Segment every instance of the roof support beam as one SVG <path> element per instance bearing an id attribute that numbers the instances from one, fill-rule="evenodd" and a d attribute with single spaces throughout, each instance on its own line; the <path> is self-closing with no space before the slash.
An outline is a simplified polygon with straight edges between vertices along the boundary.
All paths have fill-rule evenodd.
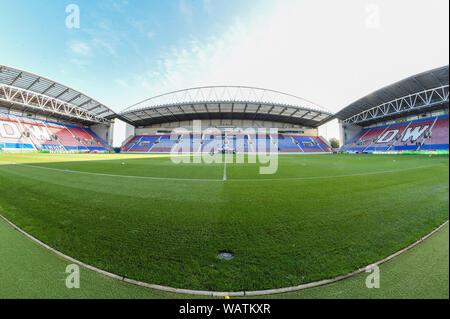
<path id="1" fill-rule="evenodd" d="M 109 121 L 92 113 L 85 109 L 77 106 L 57 99 L 52 97 L 34 92 L 0 83 L 0 101 L 19 106 L 22 108 L 27 108 L 36 112 L 46 112 L 51 113 L 55 116 L 59 116 L 76 119 L 80 121 L 95 123 L 108 123 Z"/>
<path id="2" fill-rule="evenodd" d="M 79 105 L 79 107 L 83 107 L 93 101 L 91 100 L 93 99 L 90 99 L 86 101 Z"/>
<path id="3" fill-rule="evenodd" d="M 276 105 L 272 105 L 272 106 L 269 111 L 268 111 L 266 115 L 263 119 L 264 122 L 268 117 L 272 115 L 271 113 L 275 106 Z"/>
<path id="4" fill-rule="evenodd" d="M 40 93 L 44 95 L 48 92 L 48 91 L 56 86 L 55 83 L 53 83 L 42 92 Z"/>
<path id="5" fill-rule="evenodd" d="M 97 104 L 97 105 L 87 110 L 91 112 L 92 111 L 102 106 L 100 105 L 102 104 Z"/>
<path id="6" fill-rule="evenodd" d="M 167 118 L 168 117 L 164 115 L 157 109 L 159 108 L 157 108 L 152 109 L 160 115 L 160 117 L 161 117 L 167 120 L 165 121 L 168 122 L 173 122 L 171 121 Z"/>
<path id="7" fill-rule="evenodd" d="M 169 113 L 170 113 L 173 118 L 176 118 L 174 119 L 178 122 L 180 122 L 180 121 L 173 113 L 168 106 L 167 108 L 166 108 Z"/>
<path id="8" fill-rule="evenodd" d="M 22 77 L 23 73 L 21 71 L 14 79 L 10 84 L 12 87 L 16 82 L 16 81 Z"/>
<path id="9" fill-rule="evenodd" d="M 36 83 L 39 83 L 40 79 L 39 77 L 35 79 L 26 89 L 26 90 L 30 90 Z"/>
<path id="10" fill-rule="evenodd" d="M 81 106 L 77 104 L 73 104 L 74 101 L 84 101 L 89 100 L 88 105 L 89 103 L 102 105 L 101 111 L 107 107 L 76 90 L 52 80 L 29 72 L 3 65 L 0 65 L 0 70 L 2 74 L 0 78 L 0 85 L 8 86 L 9 92 L 14 92 L 14 97 L 10 94 L 9 98 L 14 98 L 16 102 L 20 97 L 27 105 L 32 103 L 43 107 L 51 107 L 60 110 L 64 109 L 67 112 L 74 112 L 76 116 L 84 113 L 90 119 L 92 115 L 89 111 L 84 108 L 84 102 Z M 110 116 L 115 115 L 114 111 L 110 110 Z"/>
<path id="11" fill-rule="evenodd" d="M 58 99 L 63 95 L 69 91 L 69 90 L 67 87 L 66 89 L 61 92 L 61 93 L 54 97 L 56 99 Z"/>
<path id="12" fill-rule="evenodd" d="M 449 85 L 445 85 L 439 87 L 408 95 L 382 104 L 361 112 L 343 121 L 344 124 L 355 124 L 369 121 L 379 119 L 393 115 L 404 113 L 413 110 L 441 104 L 449 102 Z"/>
<path id="13" fill-rule="evenodd" d="M 260 104 L 257 109 L 252 120 L 254 121 L 259 113 L 260 109 L 262 106 L 261 104 Z"/>
<path id="14" fill-rule="evenodd" d="M 77 99 L 81 96 L 83 95 L 81 93 L 75 96 L 71 99 L 66 102 L 69 103 L 70 103 Z"/>
<path id="15" fill-rule="evenodd" d="M 308 111 L 304 113 L 300 118 L 303 118 L 307 115 L 311 113 L 312 112 Z"/>

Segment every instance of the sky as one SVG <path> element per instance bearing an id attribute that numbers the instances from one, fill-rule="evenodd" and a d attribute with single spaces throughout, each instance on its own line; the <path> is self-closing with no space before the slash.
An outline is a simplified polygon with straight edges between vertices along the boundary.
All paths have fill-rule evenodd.
<path id="1" fill-rule="evenodd" d="M 242 85 L 273 89 L 303 97 L 336 112 L 367 94 L 411 75 L 448 64 L 449 54 L 449 0 L 443 0 L 276 0 L 113 0 L 95 1 L 91 0 L 49 1 L 27 0 L 0 0 L 0 63 L 42 75 L 72 87 L 104 103 L 117 112 L 144 99 L 175 90 L 199 86 L 218 85 Z M 79 9 L 79 28 L 65 21 L 71 17 L 73 5 Z"/>

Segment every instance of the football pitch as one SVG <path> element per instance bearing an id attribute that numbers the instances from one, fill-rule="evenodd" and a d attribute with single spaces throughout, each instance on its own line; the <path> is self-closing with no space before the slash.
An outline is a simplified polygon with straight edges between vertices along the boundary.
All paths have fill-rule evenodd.
<path id="1" fill-rule="evenodd" d="M 0 154 L 0 213 L 25 231 L 54 248 L 85 263 L 116 274 L 145 282 L 179 288 L 222 291 L 262 290 L 297 285 L 345 274 L 381 259 L 409 245 L 448 220 L 449 201 L 448 156 L 328 155 L 279 155 L 277 173 L 270 175 L 259 175 L 260 164 L 242 163 L 174 163 L 165 155 L 102 154 Z M 230 261 L 217 258 L 219 251 L 233 252 L 234 256 Z"/>

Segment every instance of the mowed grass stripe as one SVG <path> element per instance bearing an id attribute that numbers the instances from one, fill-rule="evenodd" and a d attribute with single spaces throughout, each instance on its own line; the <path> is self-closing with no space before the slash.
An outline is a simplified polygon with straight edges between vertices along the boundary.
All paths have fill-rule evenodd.
<path id="1" fill-rule="evenodd" d="M 365 157 L 361 160 L 351 156 L 281 157 L 280 174 L 286 176 L 290 170 L 292 175 L 305 173 L 300 161 L 307 161 L 310 174 L 339 173 L 352 168 L 374 170 L 384 165 L 387 170 L 404 161 L 406 168 L 433 165 L 425 169 L 410 170 L 387 175 L 382 174 L 331 179 L 303 180 L 300 187 L 297 181 L 246 182 L 236 183 L 192 183 L 188 181 L 176 181 L 114 178 L 83 174 L 65 174 L 55 171 L 4 165 L 0 166 L 0 209 L 3 215 L 32 235 L 68 255 L 99 268 L 142 281 L 182 288 L 216 290 L 255 290 L 291 286 L 344 274 L 383 258 L 415 241 L 448 219 L 448 157 Z M 143 159 L 128 159 L 132 173 L 141 172 L 148 175 L 157 168 L 160 174 L 171 174 L 174 169 L 167 159 Z M 227 176 L 233 178 L 255 177 L 256 165 L 233 164 L 227 167 Z M 120 172 L 121 168 L 113 155 L 110 163 L 99 161 L 83 161 L 82 165 L 92 171 L 104 169 Z M 32 164 L 33 158 L 0 154 L 0 160 Z M 230 261 L 219 260 L 216 256 L 219 250 L 232 250 L 236 257 Z M 70 169 L 78 166 L 76 155 L 59 164 Z M 212 173 L 217 177 L 223 175 L 223 167 L 205 168 L 205 175 Z M 190 168 L 189 164 L 185 164 L 186 174 L 201 173 L 202 167 Z M 49 156 L 40 161 L 51 165 Z"/>
<path id="2" fill-rule="evenodd" d="M 225 181 L 242 182 L 265 181 L 305 180 L 324 179 L 339 178 L 370 175 L 394 173 L 411 170 L 424 169 L 441 165 L 443 164 L 432 165 L 428 165 L 401 169 L 379 171 L 360 173 L 338 175 L 322 176 L 283 178 L 271 178 L 249 179 L 240 178 L 234 179 L 227 178 L 226 171 L 226 163 L 222 164 L 224 165 L 223 178 L 219 179 L 205 178 L 207 179 L 189 178 L 159 177 L 149 176 L 139 176 L 129 175 L 111 174 L 88 172 L 74 170 L 53 168 L 49 167 L 32 165 L 28 164 L 23 164 L 3 162 L 8 164 L 41 169 L 45 169 L 67 173 L 86 174 L 91 175 L 111 177 L 145 179 L 157 180 L 190 181 L 213 182 L 221 182 Z"/>
<path id="3" fill-rule="evenodd" d="M 2 220 L 0 220 L 0 250 L 2 258 L 0 260 L 0 298 L 153 298 L 202 298 L 204 297 L 168 293 L 136 286 L 108 278 L 81 267 L 81 289 L 67 289 L 65 285 L 65 279 L 67 275 L 65 271 L 68 262 L 33 242 L 15 230 Z M 365 282 L 367 274 L 361 274 L 349 279 L 325 286 L 290 293 L 258 297 L 255 298 L 443 298 L 448 299 L 449 293 L 448 279 L 449 275 L 449 227 L 445 226 L 442 230 L 435 234 L 424 242 L 389 262 L 380 266 L 381 280 L 381 286 L 377 289 L 366 289 Z"/>

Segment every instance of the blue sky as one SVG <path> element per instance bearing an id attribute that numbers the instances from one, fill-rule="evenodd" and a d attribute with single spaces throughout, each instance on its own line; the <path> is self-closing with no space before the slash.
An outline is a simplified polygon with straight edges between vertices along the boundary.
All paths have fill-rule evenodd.
<path id="1" fill-rule="evenodd" d="M 192 0 L 145 1 L 141 0 L 113 0 L 109 1 L 75 0 L 68 1 L 0 0 L 0 63 L 37 73 L 68 85 L 97 99 L 118 111 L 145 98 L 173 90 L 202 85 L 228 84 L 257 86 L 279 90 L 309 99 L 336 111 L 359 97 L 381 87 L 413 74 L 448 63 L 448 0 L 396 0 L 348 0 L 344 1 L 326 0 Z M 66 7 L 75 3 L 80 9 L 80 29 L 66 28 Z"/>

